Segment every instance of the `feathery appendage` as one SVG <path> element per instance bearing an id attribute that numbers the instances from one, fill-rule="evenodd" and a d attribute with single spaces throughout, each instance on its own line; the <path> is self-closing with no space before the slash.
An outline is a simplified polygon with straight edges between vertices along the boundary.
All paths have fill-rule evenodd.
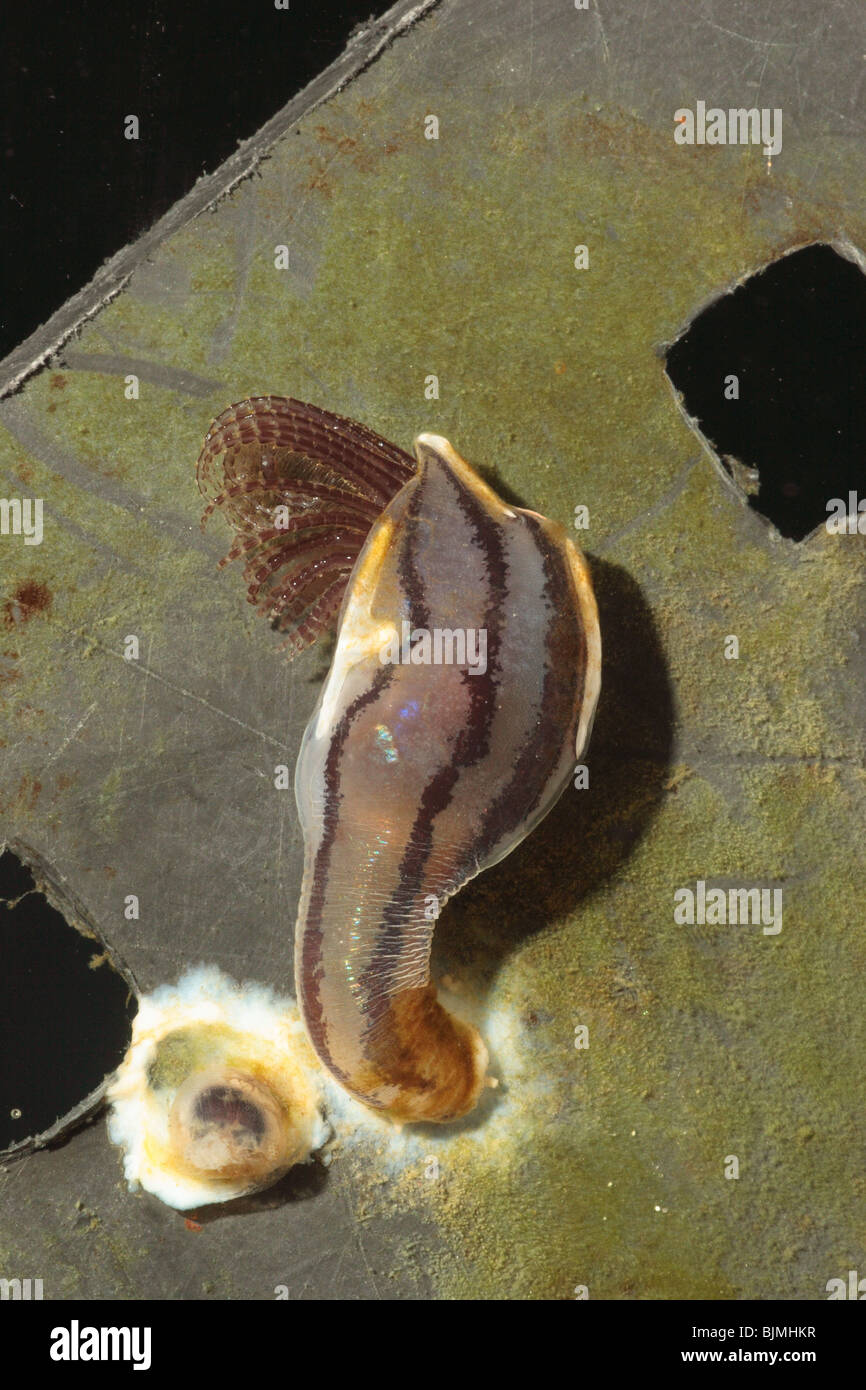
<path id="1" fill-rule="evenodd" d="M 335 622 L 352 569 L 374 522 L 397 492 L 415 474 L 415 459 L 363 425 L 293 398 L 268 396 L 249 398 L 222 411 L 207 433 L 197 463 L 198 486 L 207 503 L 201 525 L 219 510 L 235 532 L 235 539 L 222 564 L 242 558 L 249 602 L 287 637 L 291 656 L 305 648 Z"/>

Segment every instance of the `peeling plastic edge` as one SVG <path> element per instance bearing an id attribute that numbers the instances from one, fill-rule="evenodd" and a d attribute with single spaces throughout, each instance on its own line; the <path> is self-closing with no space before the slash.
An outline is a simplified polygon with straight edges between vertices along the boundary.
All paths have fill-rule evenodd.
<path id="1" fill-rule="evenodd" d="M 30 376 L 51 361 L 67 342 L 122 291 L 139 265 L 179 228 L 219 202 L 243 180 L 251 176 L 276 143 L 291 127 L 365 71 L 396 39 L 437 6 L 442 0 L 401 0 L 371 25 L 359 26 L 341 56 L 295 96 L 211 174 L 205 176 L 144 234 L 106 261 L 87 284 L 0 362 L 0 401 L 16 393 Z"/>
<path id="2" fill-rule="evenodd" d="M 701 443 L 724 487 L 762 527 L 774 544 L 785 545 L 801 549 L 825 531 L 825 522 L 821 520 L 818 525 L 799 540 L 782 534 L 771 519 L 749 504 L 749 496 L 726 468 L 713 442 L 704 434 L 696 417 L 691 416 L 686 408 L 684 397 L 667 372 L 667 356 L 671 349 L 685 336 L 697 319 L 713 305 L 734 292 L 756 276 L 771 268 L 790 255 L 817 246 L 826 246 L 854 264 L 866 275 L 866 255 L 845 237 L 841 236 L 817 237 L 788 247 L 773 258 L 759 266 L 745 271 L 735 280 L 722 289 L 711 294 L 693 311 L 686 322 L 669 341 L 663 341 L 655 346 L 655 354 L 662 362 L 664 376 L 678 410 L 689 429 Z"/>

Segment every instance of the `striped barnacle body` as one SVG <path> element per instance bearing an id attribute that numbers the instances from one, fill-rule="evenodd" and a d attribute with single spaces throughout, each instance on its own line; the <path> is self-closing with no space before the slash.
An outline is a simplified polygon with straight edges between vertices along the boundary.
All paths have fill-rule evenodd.
<path id="1" fill-rule="evenodd" d="M 586 564 L 561 527 L 531 511 L 507 506 L 443 438 L 427 433 L 414 442 L 417 463 L 361 427 L 293 401 L 257 414 L 248 403 L 232 409 L 226 436 L 217 421 L 205 444 L 209 468 L 220 449 L 226 453 L 224 481 L 215 506 L 230 510 L 252 578 L 250 597 L 262 605 L 259 583 L 268 585 L 270 615 L 297 648 L 311 638 L 310 606 L 321 603 L 313 627 L 322 627 L 323 580 L 295 560 L 290 531 L 280 541 L 267 523 L 279 486 L 292 493 L 292 469 L 330 490 L 320 504 L 302 497 L 301 518 L 341 508 L 341 486 L 350 502 L 375 461 L 389 495 L 371 520 L 349 566 L 339 522 L 323 522 L 317 551 L 332 588 L 339 569 L 341 602 L 334 659 L 302 742 L 294 786 L 304 836 L 305 862 L 295 939 L 295 979 L 302 1018 L 319 1059 L 348 1092 L 399 1121 L 449 1121 L 473 1109 L 486 1079 L 487 1051 L 477 1030 L 444 1009 L 431 982 L 429 962 L 434 923 L 440 907 L 470 879 L 508 855 L 558 800 L 588 739 L 600 686 L 601 649 L 596 606 Z M 246 464 L 258 478 L 240 479 L 235 454 L 259 436 L 265 443 Z M 297 425 L 280 426 L 307 413 L 313 422 L 298 455 Z M 230 434 L 236 420 L 254 421 L 240 438 Z M 356 472 L 354 430 L 366 448 Z"/>

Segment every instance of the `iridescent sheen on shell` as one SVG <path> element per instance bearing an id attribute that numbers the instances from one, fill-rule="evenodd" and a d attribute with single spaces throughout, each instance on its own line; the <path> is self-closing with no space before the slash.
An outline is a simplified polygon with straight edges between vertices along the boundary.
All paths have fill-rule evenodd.
<path id="1" fill-rule="evenodd" d="M 334 659 L 304 737 L 296 767 L 295 793 L 304 836 L 305 864 L 295 936 L 295 974 L 298 1002 L 312 1045 L 325 1067 L 353 1096 L 399 1120 L 449 1121 L 473 1109 L 485 1083 L 488 1053 L 477 1029 L 445 1010 L 430 979 L 430 950 L 436 916 L 449 897 L 520 844 L 557 801 L 588 741 L 600 686 L 601 648 L 596 605 L 586 563 L 561 526 L 531 511 L 508 506 L 439 435 L 418 436 L 414 472 L 409 457 L 362 426 L 298 402 L 268 396 L 229 408 L 209 432 L 198 471 L 211 505 L 225 511 L 240 537 L 231 554 L 246 556 L 250 596 L 298 648 L 316 637 L 342 598 Z M 280 535 L 272 516 L 280 495 L 290 496 L 295 530 Z M 221 483 L 214 484 L 213 460 L 224 451 L 228 458 Z M 243 449 L 258 444 L 242 467 Z M 328 540 L 329 514 L 337 539 Z"/>

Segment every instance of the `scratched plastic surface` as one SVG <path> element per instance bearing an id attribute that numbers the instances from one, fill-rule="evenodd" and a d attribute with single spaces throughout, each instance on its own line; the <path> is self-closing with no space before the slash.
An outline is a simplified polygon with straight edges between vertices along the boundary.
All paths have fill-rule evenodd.
<path id="1" fill-rule="evenodd" d="M 444 435 L 510 499 L 569 525 L 582 506 L 605 647 L 604 686 L 583 789 L 574 788 L 513 856 L 458 894 L 437 924 L 434 971 L 478 1004 L 500 1088 L 480 1117 L 439 1136 L 371 1128 L 331 1098 L 341 1145 L 332 1162 L 255 1209 L 189 1232 L 176 1215 L 128 1192 L 102 1124 L 0 1175 L 0 1270 L 45 1279 L 45 1297 L 271 1298 L 281 1284 L 295 1297 L 569 1297 L 584 1284 L 593 1298 L 824 1297 L 827 1280 L 866 1265 L 861 1129 L 864 1095 L 864 942 L 857 890 L 863 825 L 862 537 L 780 544 L 728 486 L 677 409 L 659 351 L 711 297 L 792 246 L 838 232 L 866 247 L 862 7 L 840 4 L 829 27 L 810 3 L 693 4 L 568 6 L 444 0 L 313 111 L 299 109 L 258 170 L 205 214 L 169 228 L 112 302 L 95 312 L 53 362 L 0 404 L 3 492 L 45 499 L 43 544 L 3 546 L 0 829 L 33 844 L 69 883 L 146 991 L 202 960 L 283 991 L 292 985 L 291 940 L 303 862 L 291 775 L 327 662 L 315 650 L 286 665 L 231 568 L 217 570 L 226 537 L 200 530 L 194 464 L 205 429 L 227 402 L 266 391 L 292 394 L 361 420 L 406 449 L 424 428 Z M 769 169 L 759 148 L 677 146 L 672 113 L 718 93 L 725 104 L 782 107 L 785 138 Z M 677 925 L 673 893 L 698 882 L 784 889 L 783 930 Z M 724 639 L 738 634 L 740 659 L 724 660 Z M 288 269 L 275 268 L 277 246 L 290 246 Z M 36 583 L 51 601 L 20 602 Z"/>

